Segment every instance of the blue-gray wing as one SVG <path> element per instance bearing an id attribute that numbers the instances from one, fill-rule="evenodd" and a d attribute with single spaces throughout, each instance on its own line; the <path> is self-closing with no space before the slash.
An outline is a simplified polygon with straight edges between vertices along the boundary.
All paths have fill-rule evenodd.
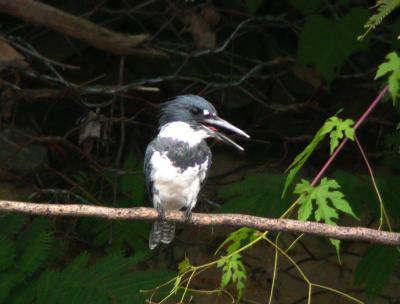
<path id="1" fill-rule="evenodd" d="M 150 198 L 151 201 L 153 198 L 153 183 L 151 179 L 151 173 L 153 169 L 150 161 L 152 156 L 155 151 L 155 142 L 157 138 L 150 142 L 146 149 L 144 160 L 144 168 L 145 184 L 149 198 Z"/>
<path id="2" fill-rule="evenodd" d="M 210 170 L 212 163 L 212 154 L 210 149 L 208 146 L 205 142 L 203 142 L 200 144 L 200 148 L 203 152 L 207 161 L 207 165 L 204 177 L 201 181 L 201 187 L 203 187 L 206 182 L 209 175 Z"/>

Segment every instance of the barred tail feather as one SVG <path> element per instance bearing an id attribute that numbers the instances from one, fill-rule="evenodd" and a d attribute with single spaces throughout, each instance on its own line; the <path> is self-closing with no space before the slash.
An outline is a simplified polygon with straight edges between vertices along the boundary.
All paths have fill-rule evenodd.
<path id="1" fill-rule="evenodd" d="M 160 243 L 169 244 L 173 240 L 175 233 L 175 224 L 174 222 L 164 221 L 157 221 L 153 223 L 153 224 L 149 239 L 149 248 L 152 250 L 157 247 Z"/>

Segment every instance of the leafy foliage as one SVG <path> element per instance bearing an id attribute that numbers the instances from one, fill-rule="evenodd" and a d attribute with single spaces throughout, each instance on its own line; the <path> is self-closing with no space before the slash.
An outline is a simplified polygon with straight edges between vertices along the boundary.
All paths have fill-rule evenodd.
<path id="1" fill-rule="evenodd" d="M 355 283 L 359 285 L 365 285 L 367 294 L 372 297 L 377 296 L 382 290 L 384 286 L 388 281 L 391 275 L 396 270 L 396 265 L 400 259 L 400 255 L 398 249 L 394 247 L 389 247 L 381 245 L 372 245 L 359 262 L 355 270 Z"/>
<path id="2" fill-rule="evenodd" d="M 326 178 L 323 178 L 318 186 L 313 186 L 307 181 L 303 179 L 300 183 L 296 185 L 294 192 L 295 193 L 300 195 L 298 215 L 298 219 L 303 221 L 311 218 L 314 209 L 315 207 L 314 217 L 318 222 L 322 221 L 331 225 L 336 225 L 335 221 L 340 217 L 337 211 L 341 211 L 352 216 L 357 219 L 358 219 L 348 202 L 344 198 L 344 194 L 338 190 L 340 187 L 336 180 L 330 180 Z M 330 239 L 331 243 L 335 248 L 340 262 L 339 248 L 340 250 L 340 241 L 335 239 Z"/>
<path id="3" fill-rule="evenodd" d="M 224 288 L 231 282 L 235 284 L 238 291 L 238 298 L 240 299 L 243 295 L 246 279 L 247 279 L 246 270 L 243 264 L 240 254 L 236 252 L 240 247 L 254 240 L 256 236 L 257 230 L 249 228 L 243 227 L 231 233 L 227 239 L 220 245 L 216 252 L 216 253 L 220 251 L 224 246 L 228 245 L 226 249 L 227 256 L 221 258 L 218 262 L 217 266 L 222 268 L 221 289 Z"/>
<path id="4" fill-rule="evenodd" d="M 369 15 L 368 11 L 364 9 L 356 8 L 350 11 L 338 21 L 333 21 L 321 15 L 313 15 L 307 18 L 299 38 L 298 59 L 303 64 L 311 64 L 315 65 L 317 71 L 324 77 L 328 84 L 338 75 L 342 66 L 348 57 L 368 47 L 368 40 L 361 42 L 356 39 Z"/>
<path id="5" fill-rule="evenodd" d="M 338 145 L 340 140 L 345 136 L 350 139 L 354 141 L 354 130 L 350 127 L 354 122 L 350 119 L 342 120 L 335 116 L 330 117 L 318 131 L 312 140 L 301 153 L 296 156 L 294 160 L 289 166 L 286 170 L 287 172 L 289 170 L 283 189 L 282 198 L 285 194 L 289 186 L 293 181 L 295 176 L 311 155 L 318 145 L 325 137 L 328 133 L 330 137 L 330 150 L 332 155 L 334 150 Z"/>
<path id="6" fill-rule="evenodd" d="M 223 274 L 221 281 L 221 289 L 225 288 L 231 281 L 235 284 L 238 291 L 238 299 L 241 299 L 243 295 L 245 287 L 245 283 L 247 278 L 246 270 L 242 261 L 240 254 L 235 253 L 227 257 L 224 257 L 219 260 L 217 267 L 222 267 Z"/>
<path id="7" fill-rule="evenodd" d="M 379 65 L 375 78 L 376 79 L 380 78 L 388 74 L 389 74 L 388 81 L 389 89 L 393 101 L 393 105 L 397 104 L 396 103 L 397 97 L 399 89 L 400 73 L 400 59 L 396 52 L 390 52 L 386 57 L 387 61 Z"/>
<path id="8" fill-rule="evenodd" d="M 364 26 L 365 29 L 366 27 L 366 32 L 362 35 L 358 37 L 358 39 L 362 39 L 366 36 L 369 31 L 373 30 L 377 26 L 382 23 L 383 19 L 386 17 L 394 10 L 399 6 L 400 6 L 400 0 L 377 0 L 375 7 L 377 7 L 377 13 L 373 14 L 367 21 Z"/>
<path id="9" fill-rule="evenodd" d="M 284 181 L 284 176 L 280 174 L 271 174 L 261 174 L 247 175 L 244 179 L 234 183 L 226 185 L 220 188 L 217 195 L 222 198 L 225 202 L 218 212 L 232 212 L 252 214 L 262 216 L 276 217 L 283 213 L 289 205 L 291 197 L 288 196 L 281 200 L 281 191 Z"/>
<path id="10" fill-rule="evenodd" d="M 354 129 L 351 127 L 354 123 L 354 121 L 350 119 L 342 120 L 335 116 L 329 118 L 327 122 L 323 125 L 324 134 L 329 133 L 330 139 L 330 153 L 331 155 L 339 144 L 339 142 L 344 136 L 349 139 L 354 140 Z"/>
<path id="11" fill-rule="evenodd" d="M 122 176 L 120 176 L 117 183 L 120 194 L 119 201 L 118 203 L 122 206 L 122 205 L 133 206 L 137 206 L 142 205 L 145 197 L 145 187 L 144 182 L 142 176 L 142 162 L 137 159 L 133 153 L 129 153 L 125 159 L 122 167 L 125 172 Z"/>
<path id="12" fill-rule="evenodd" d="M 150 252 L 147 243 L 147 239 L 149 231 L 149 226 L 146 222 L 136 221 L 109 222 L 99 219 L 93 219 L 88 218 L 79 220 L 78 227 L 81 236 L 92 242 L 97 246 L 106 247 L 107 252 L 119 252 L 126 244 L 136 252 L 145 253 L 149 256 Z M 142 176 L 142 163 L 137 159 L 133 153 L 129 153 L 126 157 L 123 163 L 123 168 L 124 174 L 120 176 L 109 175 L 110 180 L 116 180 L 116 199 L 114 207 L 130 207 L 142 205 L 145 200 L 145 188 Z M 107 197 L 102 203 L 111 205 L 112 198 Z M 85 186 L 90 187 L 86 183 Z"/>
<path id="13" fill-rule="evenodd" d="M 157 271 L 157 275 L 150 271 L 132 271 L 135 264 L 146 256 L 147 252 L 139 252 L 131 257 L 124 257 L 121 252 L 114 252 L 106 256 L 99 258 L 86 252 L 83 253 L 67 264 L 60 263 L 61 254 L 65 254 L 63 250 L 59 250 L 60 246 L 59 240 L 55 239 L 50 230 L 49 220 L 44 218 L 38 218 L 30 222 L 28 217 L 22 217 L 18 215 L 8 215 L 0 218 L 0 225 L 9 224 L 10 226 L 0 232 L 0 302 L 5 303 L 110 303 L 125 303 L 129 302 L 143 303 L 148 296 L 140 291 L 151 288 L 172 277 L 172 273 L 165 271 Z M 162 292 L 157 294 L 162 296 Z"/>
<path id="14" fill-rule="evenodd" d="M 161 282 L 170 278 L 171 274 L 167 272 L 158 272 L 157 274 L 150 272 L 130 272 L 129 269 L 135 264 L 138 259 L 134 257 L 130 258 L 125 258 L 120 254 L 112 254 L 100 259 L 93 265 L 88 265 L 90 256 L 86 253 L 83 253 L 74 260 L 63 271 L 46 270 L 39 278 L 36 286 L 38 302 L 43 303 L 104 303 L 108 303 L 112 300 L 115 303 L 125 303 L 130 302 L 141 303 L 145 301 L 146 295 L 142 294 L 141 290 L 150 286 L 156 286 Z"/>
<path id="15" fill-rule="evenodd" d="M 243 227 L 231 233 L 227 239 L 219 246 L 216 252 L 216 253 L 220 251 L 221 249 L 227 245 L 229 245 L 226 249 L 227 254 L 230 254 L 234 252 L 242 246 L 250 242 L 255 239 L 257 231 L 257 230 L 251 228 Z"/>
<path id="16" fill-rule="evenodd" d="M 357 219 L 357 217 L 353 212 L 343 193 L 337 190 L 341 187 L 336 180 L 323 178 L 318 186 L 313 186 L 307 181 L 303 179 L 295 188 L 294 193 L 301 195 L 299 202 L 300 207 L 298 213 L 298 219 L 303 221 L 311 218 L 314 208 L 315 208 L 314 218 L 319 222 L 322 221 L 328 224 L 335 224 L 335 220 L 337 220 L 339 216 L 337 211 L 341 211 Z"/>

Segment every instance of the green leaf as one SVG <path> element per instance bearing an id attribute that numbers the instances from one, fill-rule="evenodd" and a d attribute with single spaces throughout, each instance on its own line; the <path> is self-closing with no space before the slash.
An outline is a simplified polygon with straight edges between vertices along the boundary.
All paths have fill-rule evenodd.
<path id="1" fill-rule="evenodd" d="M 331 243 L 335 248 L 337 255 L 338 260 L 341 265 L 342 263 L 341 264 L 340 252 L 340 242 L 341 244 L 340 240 L 336 239 L 329 238 Z"/>
<path id="2" fill-rule="evenodd" d="M 288 188 L 293 181 L 295 176 L 304 164 L 314 151 L 320 142 L 324 139 L 328 133 L 330 137 L 330 149 L 332 154 L 334 150 L 339 144 L 339 140 L 345 136 L 350 139 L 354 141 L 354 130 L 351 126 L 354 122 L 350 119 L 342 120 L 335 116 L 330 117 L 318 131 L 312 140 L 302 152 L 296 156 L 294 160 L 286 170 L 286 171 L 290 170 L 285 182 L 282 194 L 282 198 L 284 196 Z M 310 208 L 306 208 L 301 212 L 305 212 L 302 218 L 308 214 Z"/>
<path id="3" fill-rule="evenodd" d="M 0 270 L 2 271 L 12 266 L 14 262 L 14 260 L 16 256 L 16 250 L 15 246 L 12 241 L 7 238 L 3 236 L 0 236 Z"/>
<path id="4" fill-rule="evenodd" d="M 123 164 L 123 168 L 126 173 L 120 177 L 118 183 L 118 187 L 119 191 L 128 196 L 128 199 L 123 199 L 119 201 L 124 206 L 137 206 L 142 204 L 145 196 L 145 187 L 144 182 L 142 176 L 142 162 L 137 160 L 137 159 L 133 153 L 129 153 Z"/>
<path id="5" fill-rule="evenodd" d="M 363 35 L 359 36 L 358 39 L 363 39 L 367 33 L 371 30 L 372 30 L 382 22 L 384 18 L 388 15 L 399 6 L 400 6 L 400 0 L 379 0 L 378 2 L 377 0 L 375 7 L 377 7 L 377 13 L 373 14 L 367 21 L 364 26 L 364 28 L 368 29 L 366 31 Z"/>
<path id="6" fill-rule="evenodd" d="M 307 18 L 299 38 L 299 45 L 297 53 L 299 61 L 303 64 L 310 64 L 315 65 L 317 71 L 324 77 L 329 85 L 340 72 L 341 68 L 348 57 L 368 47 L 368 40 L 362 42 L 357 41 L 357 37 L 362 30 L 363 25 L 368 18 L 369 12 L 364 9 L 356 8 L 350 10 L 346 15 L 337 21 L 333 21 L 320 15 L 313 15 Z"/>
<path id="7" fill-rule="evenodd" d="M 283 189 L 282 196 L 283 197 L 286 193 L 288 188 L 293 181 L 295 176 L 307 160 L 311 155 L 317 146 L 318 146 L 319 142 L 323 140 L 326 134 L 324 130 L 324 126 L 323 125 L 318 131 L 312 140 L 301 153 L 296 156 L 294 160 L 289 166 L 286 170 L 286 171 L 290 170 L 285 182 Z"/>
<path id="8" fill-rule="evenodd" d="M 2 271 L 0 274 L 0 302 L 2 303 L 6 303 L 4 301 L 10 293 L 12 290 L 14 288 L 23 281 L 25 277 L 24 274 L 17 270 L 17 269 L 13 268 L 6 271 Z"/>
<path id="9" fill-rule="evenodd" d="M 137 256 L 126 258 L 119 254 L 112 254 L 100 259 L 94 264 L 88 265 L 89 255 L 85 253 L 76 258 L 66 269 L 58 271 L 48 270 L 43 273 L 38 280 L 37 287 L 37 303 L 85 303 L 89 304 L 93 303 L 144 303 L 148 295 L 141 292 L 142 289 L 152 289 L 173 277 L 171 272 L 160 270 L 156 272 L 144 272 L 139 271 L 133 272 L 132 267 L 142 258 Z M 156 296 L 165 294 L 165 290 L 160 293 L 157 292 Z"/>
<path id="10" fill-rule="evenodd" d="M 191 267 L 191 265 L 189 260 L 186 255 L 185 258 L 179 263 L 178 268 L 178 273 L 180 274 L 184 272 Z"/>
<path id="11" fill-rule="evenodd" d="M 290 203 L 291 197 L 285 197 L 282 201 L 281 196 L 281 190 L 283 186 L 284 176 L 280 174 L 256 174 L 246 176 L 244 179 L 221 187 L 218 191 L 218 196 L 224 200 L 224 204 L 216 211 L 222 213 L 226 212 L 231 213 L 245 213 L 259 216 L 278 217 L 286 210 Z"/>
<path id="12" fill-rule="evenodd" d="M 216 254 L 225 246 L 229 243 L 229 245 L 226 250 L 227 254 L 230 254 L 234 252 L 242 246 L 243 246 L 254 240 L 258 231 L 252 228 L 243 227 L 231 233 L 227 239 L 223 242 L 221 244 L 218 248 L 215 253 Z"/>
<path id="13" fill-rule="evenodd" d="M 322 221 L 328 224 L 334 224 L 338 217 L 337 209 L 356 218 L 357 217 L 352 210 L 348 202 L 344 198 L 344 194 L 337 190 L 340 187 L 336 180 L 323 178 L 318 186 L 313 187 L 307 180 L 303 180 L 295 187 L 294 193 L 301 195 L 299 202 L 300 207 L 298 214 L 298 220 L 304 220 L 309 219 L 311 216 L 313 205 L 316 208 L 314 216 L 317 222 Z"/>
<path id="14" fill-rule="evenodd" d="M 16 234 L 23 226 L 26 222 L 27 222 L 28 218 L 26 215 L 18 214 L 9 214 L 7 215 L 3 215 L 0 219 L 0 223 L 1 229 L 0 234 L 5 235 L 9 235 Z"/>
<path id="15" fill-rule="evenodd" d="M 48 223 L 47 219 L 37 218 L 33 222 L 18 238 L 17 242 L 18 256 L 16 261 L 18 268 L 27 274 L 31 274 L 37 270 L 41 266 L 45 263 L 49 256 L 50 250 L 54 239 L 51 233 L 47 231 L 47 227 Z"/>
<path id="16" fill-rule="evenodd" d="M 225 288 L 230 282 L 234 283 L 238 292 L 238 297 L 239 301 L 242 297 L 245 289 L 245 283 L 247 279 L 246 270 L 241 259 L 241 254 L 236 253 L 228 257 L 223 257 L 218 261 L 217 266 L 218 268 L 222 268 L 221 289 Z"/>
<path id="17" fill-rule="evenodd" d="M 86 218 L 84 219 L 80 219 L 78 228 L 81 235 L 90 242 L 97 246 L 105 248 L 108 253 L 114 252 L 118 252 L 123 248 L 127 249 L 127 245 L 136 252 L 146 252 L 149 257 L 151 254 L 147 241 L 149 230 L 149 223 L 138 221 L 106 221 L 99 219 Z"/>
<path id="18" fill-rule="evenodd" d="M 354 123 L 354 121 L 350 119 L 343 120 L 335 116 L 329 118 L 322 128 L 324 133 L 325 134 L 329 133 L 330 139 L 330 153 L 331 155 L 339 144 L 340 140 L 345 136 L 351 140 L 354 140 L 354 129 L 351 127 Z"/>
<path id="19" fill-rule="evenodd" d="M 354 276 L 356 285 L 364 285 L 366 293 L 371 297 L 375 297 L 379 295 L 393 273 L 396 269 L 396 265 L 400 259 L 399 253 L 396 247 L 392 247 L 380 245 L 374 245 L 369 248 L 356 267 Z"/>
<path id="20" fill-rule="evenodd" d="M 389 89 L 392 99 L 394 106 L 396 103 L 399 89 L 400 73 L 400 59 L 396 52 L 390 52 L 386 57 L 387 61 L 379 65 L 375 78 L 376 79 L 380 78 L 388 74 L 389 74 L 388 81 Z"/>

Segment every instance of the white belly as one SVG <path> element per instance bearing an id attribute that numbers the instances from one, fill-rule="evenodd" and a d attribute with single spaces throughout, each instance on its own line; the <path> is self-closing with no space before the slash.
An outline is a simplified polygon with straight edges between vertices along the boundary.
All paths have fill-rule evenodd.
<path id="1" fill-rule="evenodd" d="M 155 152 L 150 161 L 152 165 L 151 179 L 153 182 L 153 204 L 156 209 L 158 204 L 165 210 L 178 210 L 184 207 L 194 207 L 201 186 L 201 182 L 204 180 L 208 166 L 208 161 L 206 161 L 202 164 L 189 167 L 184 170 L 173 166 L 172 162 L 167 158 L 165 154 L 160 154 L 159 152 Z"/>

